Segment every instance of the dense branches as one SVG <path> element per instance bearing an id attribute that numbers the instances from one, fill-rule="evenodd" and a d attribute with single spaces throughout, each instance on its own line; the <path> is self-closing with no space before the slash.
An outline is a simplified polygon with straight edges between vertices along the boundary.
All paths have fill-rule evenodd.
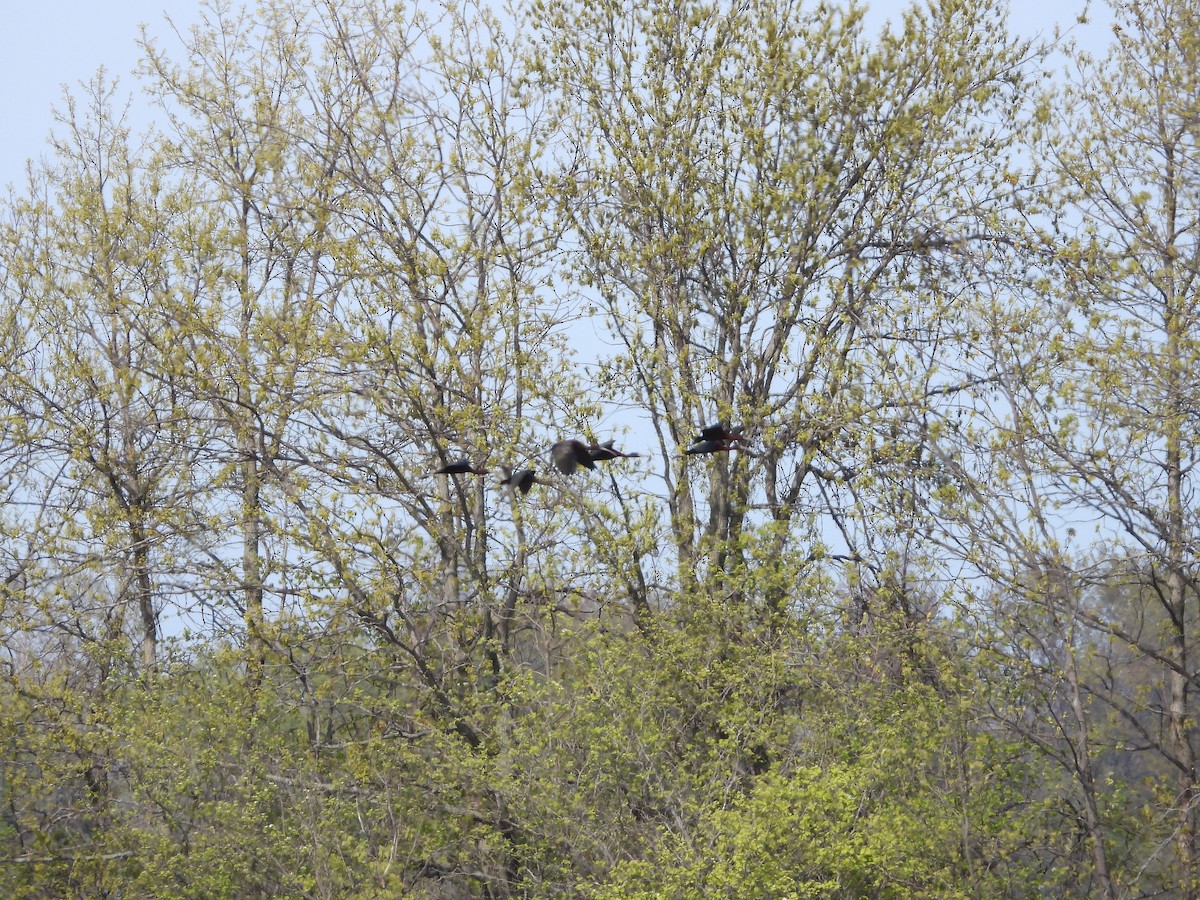
<path id="1" fill-rule="evenodd" d="M 639 4 L 539 0 L 516 16 L 466 4 L 437 8 L 332 2 L 210 7 L 176 54 L 147 41 L 143 72 L 162 125 L 136 143 L 102 79 L 69 102 L 48 163 L 4 206 L 0 258 L 0 881 L 7 896 L 972 896 L 1197 894 L 1200 867 L 1195 728 L 1195 303 L 1198 212 L 1195 12 L 1173 0 L 1138 1 L 1121 14 L 1112 55 L 1034 97 L 1033 48 L 1012 36 L 994 3 L 928 2 L 874 33 L 862 8 L 768 0 Z M 558 469 L 549 448 L 565 437 L 585 465 Z"/>

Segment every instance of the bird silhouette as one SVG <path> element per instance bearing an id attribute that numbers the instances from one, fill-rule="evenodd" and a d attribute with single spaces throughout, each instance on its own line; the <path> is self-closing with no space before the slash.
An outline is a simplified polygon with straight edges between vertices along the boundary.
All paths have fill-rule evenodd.
<path id="1" fill-rule="evenodd" d="M 618 458 L 635 458 L 641 455 L 638 453 L 627 453 L 615 449 L 613 439 L 600 444 L 592 444 L 588 449 L 591 460 L 594 462 L 606 461 Z"/>
<path id="2" fill-rule="evenodd" d="M 472 464 L 470 460 L 464 458 L 453 461 L 429 474 L 434 475 L 444 474 L 447 475 L 466 474 L 487 475 L 489 470 L 484 468 L 477 468 Z"/>
<path id="3" fill-rule="evenodd" d="M 698 436 L 692 440 L 696 442 L 709 441 L 732 443 L 743 440 L 743 429 L 730 429 L 722 420 L 702 427 Z"/>
<path id="4" fill-rule="evenodd" d="M 558 441 L 551 449 L 552 460 L 559 471 L 566 475 L 574 474 L 579 465 L 590 470 L 594 470 L 595 462 L 591 454 L 591 449 L 581 441 L 574 439 Z"/>
<path id="5" fill-rule="evenodd" d="M 742 449 L 739 442 L 743 440 L 743 433 L 741 429 L 730 429 L 723 421 L 703 426 L 691 445 L 684 450 L 685 454 L 690 455 L 708 454 Z"/>
<path id="6" fill-rule="evenodd" d="M 507 485 L 520 491 L 522 495 L 527 495 L 534 484 L 548 484 L 537 477 L 533 469 L 522 469 L 514 472 L 505 468 L 505 477 L 500 480 L 500 484 Z"/>

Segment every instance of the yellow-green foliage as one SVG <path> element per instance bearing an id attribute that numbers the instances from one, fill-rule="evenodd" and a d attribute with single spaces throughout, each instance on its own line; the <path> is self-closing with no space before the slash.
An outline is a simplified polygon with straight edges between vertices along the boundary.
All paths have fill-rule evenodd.
<path id="1" fill-rule="evenodd" d="M 1200 323 L 1200 31 L 1194 2 L 1133 0 L 1117 9 L 1112 52 L 1101 61 L 1062 44 L 1074 67 L 1062 82 L 1042 77 L 1050 49 L 1014 36 L 999 0 L 917 0 L 884 22 L 864 5 L 784 0 L 536 0 L 516 10 L 464 4 L 267 0 L 250 9 L 213 2 L 173 51 L 149 39 L 142 71 L 158 124 L 135 135 L 115 86 L 101 74 L 67 102 L 46 159 L 0 207 L 0 894 L 7 897 L 844 897 L 1200 896 L 1196 670 Z M 549 448 L 568 437 L 633 451 L 572 474 L 555 468 Z M 525 495 L 499 482 L 506 469 L 538 475 Z M 683 452 L 715 421 L 723 439 Z M 458 459 L 489 472 L 444 473 Z"/>

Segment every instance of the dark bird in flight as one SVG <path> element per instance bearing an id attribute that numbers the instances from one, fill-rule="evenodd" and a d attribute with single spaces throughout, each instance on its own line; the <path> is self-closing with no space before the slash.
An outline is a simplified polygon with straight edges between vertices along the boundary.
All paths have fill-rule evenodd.
<path id="1" fill-rule="evenodd" d="M 467 474 L 484 475 L 488 474 L 488 470 L 484 468 L 477 468 L 466 458 L 456 460 L 445 465 L 431 473 L 432 475 L 447 474 L 445 475 Z"/>
<path id="2" fill-rule="evenodd" d="M 708 454 L 742 449 L 738 442 L 743 441 L 743 434 L 741 429 L 729 429 L 724 422 L 718 422 L 703 427 L 690 446 L 686 448 L 685 454 L 690 455 Z"/>
<path id="3" fill-rule="evenodd" d="M 556 467 L 565 475 L 570 475 L 574 473 L 579 465 L 590 470 L 594 470 L 595 462 L 589 447 L 580 440 L 571 439 L 559 441 L 551 449 L 551 456 Z"/>
<path id="4" fill-rule="evenodd" d="M 505 477 L 498 482 L 503 485 L 507 485 L 520 491 L 522 495 L 527 495 L 534 484 L 548 484 L 537 478 L 533 469 L 522 469 L 514 472 L 505 468 Z"/>
<path id="5" fill-rule="evenodd" d="M 730 429 L 721 421 L 716 423 L 704 426 L 694 441 L 714 441 L 731 443 L 743 440 L 743 429 Z"/>
<path id="6" fill-rule="evenodd" d="M 618 458 L 632 458 L 639 457 L 640 453 L 627 453 L 615 449 L 613 439 L 600 444 L 592 444 L 588 449 L 591 460 L 594 462 L 606 461 Z"/>

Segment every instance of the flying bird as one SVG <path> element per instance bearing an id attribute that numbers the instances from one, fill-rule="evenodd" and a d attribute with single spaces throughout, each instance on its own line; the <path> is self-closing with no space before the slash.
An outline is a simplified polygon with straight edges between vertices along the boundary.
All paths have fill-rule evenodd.
<path id="1" fill-rule="evenodd" d="M 698 442 L 705 441 L 713 441 L 731 443 L 743 440 L 743 429 L 732 429 L 727 427 L 722 420 L 716 423 L 704 426 L 694 441 Z"/>
<path id="2" fill-rule="evenodd" d="M 627 453 L 615 449 L 613 439 L 600 444 L 592 444 L 588 449 L 591 460 L 594 462 L 606 461 L 618 458 L 635 458 L 641 455 L 638 453 Z"/>
<path id="3" fill-rule="evenodd" d="M 505 477 L 498 482 L 503 485 L 507 485 L 520 491 L 522 495 L 527 495 L 534 484 L 548 484 L 537 477 L 533 469 L 522 469 L 514 472 L 505 468 Z"/>
<path id="4" fill-rule="evenodd" d="M 581 441 L 574 439 L 558 441 L 551 449 L 551 456 L 556 467 L 565 475 L 570 475 L 574 473 L 579 465 L 590 470 L 594 470 L 595 462 L 589 447 Z"/>
<path id="5" fill-rule="evenodd" d="M 742 449 L 739 442 L 743 440 L 743 433 L 741 429 L 732 429 L 726 426 L 724 422 L 719 422 L 702 427 L 690 446 L 685 449 L 685 454 L 690 455 L 708 454 Z"/>
<path id="6" fill-rule="evenodd" d="M 467 474 L 484 475 L 488 474 L 488 470 L 484 468 L 477 468 L 472 464 L 470 460 L 464 458 L 456 460 L 445 465 L 430 474 L 435 475 L 443 474 L 448 475 Z"/>

